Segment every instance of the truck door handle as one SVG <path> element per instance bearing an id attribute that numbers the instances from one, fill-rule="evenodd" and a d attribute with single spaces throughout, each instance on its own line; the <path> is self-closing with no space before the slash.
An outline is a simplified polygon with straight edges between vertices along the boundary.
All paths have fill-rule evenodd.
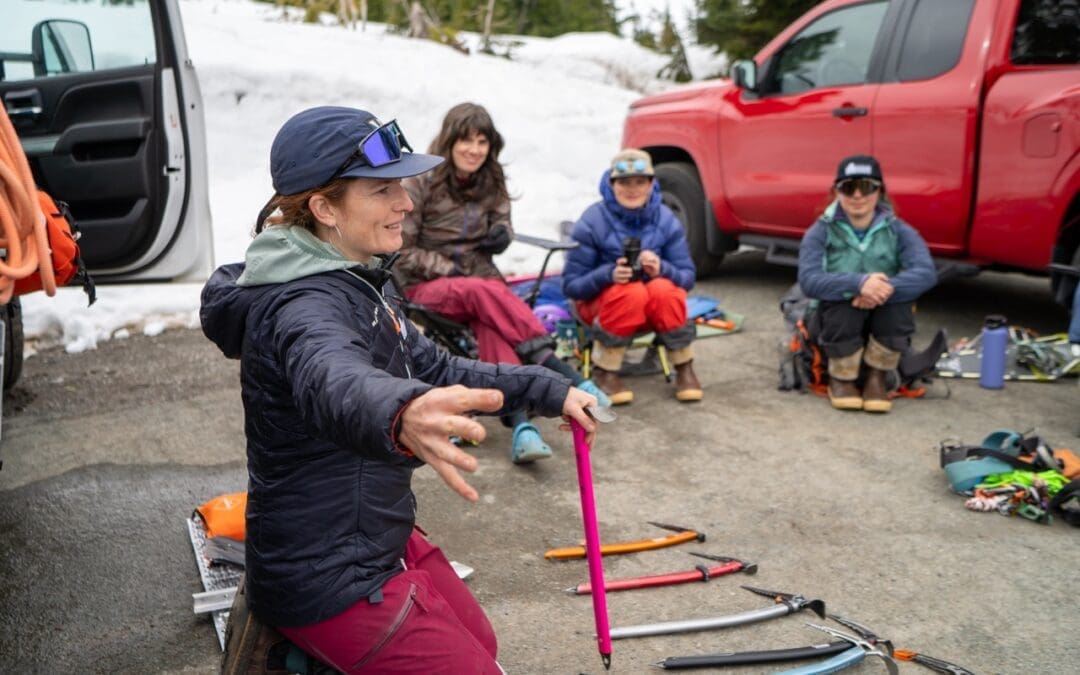
<path id="1" fill-rule="evenodd" d="M 41 95 L 37 89 L 28 89 L 30 90 L 9 91 L 4 96 L 5 109 L 9 117 L 35 117 L 42 114 L 43 110 Z"/>
<path id="2" fill-rule="evenodd" d="M 868 113 L 868 109 L 864 107 L 842 106 L 832 110 L 832 116 L 840 118 L 845 118 L 866 116 Z"/>

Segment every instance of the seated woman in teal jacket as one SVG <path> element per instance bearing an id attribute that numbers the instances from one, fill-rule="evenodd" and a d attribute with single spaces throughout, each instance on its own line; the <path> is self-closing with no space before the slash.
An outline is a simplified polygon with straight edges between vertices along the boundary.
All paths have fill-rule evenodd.
<path id="1" fill-rule="evenodd" d="M 886 412 L 892 409 L 886 386 L 886 372 L 897 367 L 902 352 L 906 350 L 915 331 L 913 308 L 915 300 L 937 283 L 936 271 L 926 244 L 916 230 L 897 217 L 888 199 L 880 165 L 872 156 L 850 156 L 840 162 L 832 190 L 835 199 L 804 236 L 800 246 L 798 279 L 803 292 L 819 302 L 817 308 L 821 329 L 817 339 L 828 359 L 829 395 L 833 408 Z M 860 366 L 866 364 L 862 387 L 858 386 Z"/>

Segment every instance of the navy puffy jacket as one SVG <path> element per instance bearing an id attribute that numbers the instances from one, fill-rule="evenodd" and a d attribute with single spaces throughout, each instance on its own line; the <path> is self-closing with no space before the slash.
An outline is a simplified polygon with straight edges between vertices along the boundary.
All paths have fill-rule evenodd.
<path id="1" fill-rule="evenodd" d="M 282 284 L 240 287 L 234 284 L 244 267 L 237 263 L 219 268 L 203 290 L 201 317 L 204 331 L 230 358 L 240 358 L 249 474 L 246 547 L 248 602 L 259 618 L 273 626 L 304 626 L 330 618 L 370 595 L 401 569 L 399 562 L 415 521 L 415 499 L 410 487 L 411 473 L 421 462 L 395 449 L 391 428 L 402 406 L 435 386 L 454 384 L 502 389 L 507 403 L 502 413 L 532 403 L 536 413 L 553 417 L 560 413 L 570 382 L 545 368 L 489 364 L 447 356 L 397 312 L 404 333 L 400 335 L 381 295 L 388 272 L 361 268 L 313 275 Z"/>

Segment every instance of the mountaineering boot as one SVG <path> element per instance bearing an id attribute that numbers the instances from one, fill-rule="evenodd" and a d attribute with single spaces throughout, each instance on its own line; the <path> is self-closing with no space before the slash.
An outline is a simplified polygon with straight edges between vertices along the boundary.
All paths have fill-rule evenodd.
<path id="1" fill-rule="evenodd" d="M 592 379 L 587 379 L 576 385 L 580 389 L 596 397 L 598 406 L 603 407 L 610 407 L 613 403 L 604 391 L 600 389 Z"/>
<path id="2" fill-rule="evenodd" d="M 702 387 L 696 376 L 692 367 L 692 360 L 675 366 L 676 374 L 676 399 L 681 402 L 693 402 L 702 400 L 703 396 Z"/>
<path id="3" fill-rule="evenodd" d="M 626 350 L 626 346 L 608 346 L 597 340 L 593 342 L 592 349 L 593 371 L 591 379 L 608 397 L 612 406 L 627 404 L 633 400 L 633 392 L 624 385 L 619 374 Z"/>
<path id="4" fill-rule="evenodd" d="M 605 393 L 612 406 L 624 405 L 630 403 L 633 399 L 633 392 L 625 386 L 617 372 L 608 371 L 597 366 L 594 366 L 591 380 Z"/>
<path id="5" fill-rule="evenodd" d="M 892 403 L 888 396 L 886 386 L 886 371 L 868 367 L 863 385 L 863 410 L 870 412 L 886 413 L 891 410 Z"/>
<path id="6" fill-rule="evenodd" d="M 887 371 L 892 370 L 898 367 L 901 353 L 888 348 L 871 336 L 868 340 L 864 355 L 864 359 L 867 369 L 863 392 L 864 403 L 863 409 L 869 412 L 886 413 L 891 410 L 892 404 L 888 396 L 887 379 Z"/>
<path id="7" fill-rule="evenodd" d="M 831 405 L 836 409 L 845 410 L 861 410 L 863 406 L 863 396 L 856 383 L 862 359 L 863 350 L 860 349 L 853 354 L 840 357 L 830 357 L 828 364 L 829 383 L 828 392 Z"/>
<path id="8" fill-rule="evenodd" d="M 246 590 L 243 577 L 241 577 L 226 627 L 225 646 L 220 675 L 255 675 L 259 674 L 284 675 L 290 672 L 285 666 L 285 655 L 289 649 L 290 643 L 276 629 L 261 622 L 249 609 L 246 603 Z"/>
<path id="9" fill-rule="evenodd" d="M 543 440 L 536 426 L 528 422 L 524 422 L 517 425 L 514 429 L 512 441 L 512 463 L 517 464 L 529 463 L 538 460 L 552 457 L 552 450 Z"/>
<path id="10" fill-rule="evenodd" d="M 830 377 L 828 389 L 828 393 L 831 404 L 834 408 L 844 410 L 859 410 L 863 409 L 864 402 L 862 394 L 855 381 L 840 380 L 834 377 Z"/>

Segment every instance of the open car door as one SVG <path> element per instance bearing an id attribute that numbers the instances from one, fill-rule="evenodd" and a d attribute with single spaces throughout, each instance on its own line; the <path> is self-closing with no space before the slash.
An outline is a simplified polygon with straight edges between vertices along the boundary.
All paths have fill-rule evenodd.
<path id="1" fill-rule="evenodd" d="M 176 0 L 140 0 L 77 2 L 70 0 L 5 0 L 0 23 L 0 96 L 22 144 L 39 188 L 68 203 L 78 229 L 83 259 L 96 282 L 204 280 L 212 268 L 212 240 L 207 188 L 205 127 L 201 97 L 192 64 L 189 59 Z"/>

